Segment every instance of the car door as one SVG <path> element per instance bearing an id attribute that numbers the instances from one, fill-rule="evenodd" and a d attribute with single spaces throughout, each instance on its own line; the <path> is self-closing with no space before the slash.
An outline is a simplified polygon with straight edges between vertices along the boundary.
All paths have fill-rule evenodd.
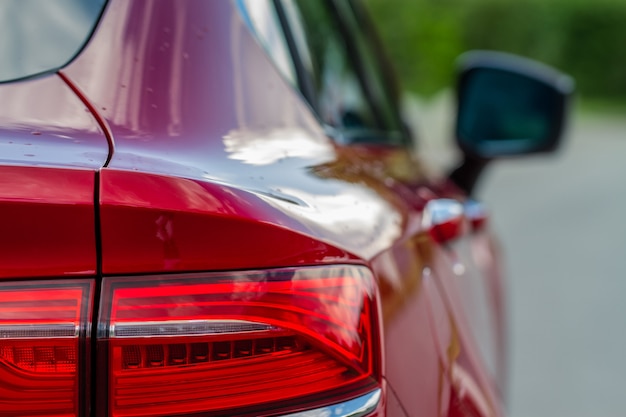
<path id="1" fill-rule="evenodd" d="M 393 394 L 397 395 L 408 415 L 498 415 L 501 406 L 494 376 L 500 371 L 501 345 L 495 346 L 498 321 L 499 280 L 494 266 L 485 261 L 479 270 L 475 256 L 493 249 L 490 238 L 464 227 L 448 241 L 434 242 L 429 234 L 434 225 L 424 222 L 435 206 L 428 201 L 460 206 L 466 198 L 449 183 L 428 176 L 424 167 L 412 154 L 412 141 L 399 116 L 398 98 L 392 78 L 365 12 L 358 4 L 346 2 L 319 3 L 299 1 L 284 1 L 279 4 L 279 13 L 287 30 L 298 75 L 297 85 L 317 115 L 320 122 L 345 156 L 349 170 L 360 173 L 359 180 L 364 181 L 385 199 L 393 199 L 403 207 L 402 235 L 372 257 L 371 264 L 378 277 L 382 296 L 385 327 L 386 377 Z M 455 282 L 462 274 L 462 283 Z"/>

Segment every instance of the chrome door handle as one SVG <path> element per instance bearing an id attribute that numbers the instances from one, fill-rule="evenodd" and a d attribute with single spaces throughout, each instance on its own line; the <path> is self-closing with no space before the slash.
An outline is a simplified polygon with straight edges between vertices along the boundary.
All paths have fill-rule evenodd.
<path id="1" fill-rule="evenodd" d="M 465 216 L 471 224 L 472 230 L 477 231 L 483 229 L 486 225 L 489 216 L 489 212 L 484 204 L 475 200 L 469 199 L 463 205 Z"/>
<path id="2" fill-rule="evenodd" d="M 433 239 L 440 244 L 447 243 L 462 236 L 465 230 L 465 224 L 464 207 L 462 203 L 452 199 L 436 199 L 428 201 L 424 208 L 423 217 L 423 225 Z"/>

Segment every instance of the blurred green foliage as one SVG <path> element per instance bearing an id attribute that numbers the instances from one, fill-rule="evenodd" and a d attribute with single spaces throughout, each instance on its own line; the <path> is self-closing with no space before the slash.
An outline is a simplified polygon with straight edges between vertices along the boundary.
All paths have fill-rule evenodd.
<path id="1" fill-rule="evenodd" d="M 580 93 L 587 98 L 626 101 L 626 0 L 372 0 L 365 0 L 405 88 L 420 94 L 429 95 L 452 84 L 454 80 L 454 59 L 463 52 L 472 49 L 488 49 L 505 51 L 533 58 L 550 64 L 574 76 Z"/>

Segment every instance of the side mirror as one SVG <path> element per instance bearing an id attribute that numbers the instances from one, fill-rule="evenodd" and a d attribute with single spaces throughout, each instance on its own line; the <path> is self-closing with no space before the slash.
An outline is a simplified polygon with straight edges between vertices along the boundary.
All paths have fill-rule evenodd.
<path id="1" fill-rule="evenodd" d="M 459 57 L 459 73 L 457 85 L 457 100 L 458 110 L 456 126 L 456 140 L 464 155 L 463 163 L 450 174 L 450 179 L 469 195 L 483 170 L 490 160 L 499 157 L 520 155 L 553 151 L 558 147 L 567 116 L 569 100 L 574 91 L 574 79 L 548 66 L 532 60 L 505 53 L 488 51 L 471 51 Z"/>
<path id="2" fill-rule="evenodd" d="M 462 150 L 471 157 L 487 159 L 503 156 L 509 156 L 551 151 L 557 148 L 561 138 L 569 99 L 574 89 L 574 82 L 572 78 L 552 68 L 534 61 L 505 53 L 484 51 L 474 51 L 462 55 L 459 60 L 459 75 L 457 87 L 458 111 L 456 129 L 457 141 Z"/>

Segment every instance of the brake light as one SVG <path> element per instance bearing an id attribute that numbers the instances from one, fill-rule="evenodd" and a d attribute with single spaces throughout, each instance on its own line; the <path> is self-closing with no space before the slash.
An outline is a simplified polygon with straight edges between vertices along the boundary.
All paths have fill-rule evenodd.
<path id="1" fill-rule="evenodd" d="M 298 402 L 298 407 L 323 405 L 329 401 L 359 395 L 380 385 L 378 315 L 371 274 L 364 267 L 347 267 L 285 269 L 253 272 L 221 273 L 150 277 L 104 278 L 99 341 L 108 351 L 108 416 L 158 416 L 200 412 L 244 413 L 244 408 L 255 415 L 265 407 L 289 407 L 291 402 Z"/>
<path id="2" fill-rule="evenodd" d="M 2 386 L 0 392 L 1 416 L 43 416 L 66 417 L 79 415 L 79 395 L 86 387 L 79 383 L 80 365 L 82 357 L 81 342 L 85 338 L 86 325 L 91 319 L 91 281 L 82 280 L 62 281 L 38 281 L 0 284 L 0 379 Z"/>

